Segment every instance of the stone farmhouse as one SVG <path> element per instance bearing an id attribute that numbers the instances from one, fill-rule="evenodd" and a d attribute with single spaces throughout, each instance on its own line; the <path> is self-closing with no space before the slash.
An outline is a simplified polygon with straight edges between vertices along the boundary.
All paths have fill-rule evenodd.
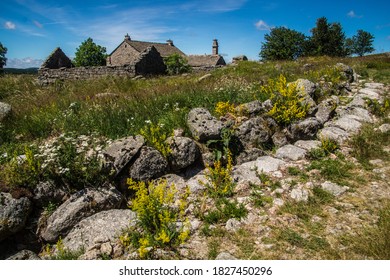
<path id="1" fill-rule="evenodd" d="M 187 55 L 174 45 L 172 40 L 167 40 L 166 44 L 161 43 L 138 41 L 133 41 L 127 33 L 124 40 L 107 58 L 107 66 L 123 66 L 132 64 L 147 47 L 154 46 L 160 54 L 163 59 L 173 54 L 178 54 L 186 58 L 190 66 L 195 69 L 210 68 L 227 65 L 224 59 L 219 53 L 219 47 L 217 39 L 213 39 L 212 51 L 211 55 Z"/>
<path id="2" fill-rule="evenodd" d="M 123 42 L 115 49 L 112 52 L 107 58 L 107 66 L 119 66 L 130 65 L 134 63 L 139 57 L 142 52 L 143 52 L 149 47 L 153 46 L 160 54 L 163 59 L 175 53 L 185 57 L 185 54 L 174 45 L 172 40 L 167 40 L 167 43 L 156 43 L 152 42 L 136 41 L 132 40 L 128 34 L 125 37 Z"/>
<path id="3" fill-rule="evenodd" d="M 71 61 L 63 52 L 60 48 L 56 48 L 43 64 L 38 71 L 38 79 L 41 84 L 47 84 L 55 82 L 57 80 L 66 80 L 89 79 L 107 76 L 118 76 L 135 77 L 139 75 L 156 75 L 165 74 L 166 68 L 163 59 L 173 54 L 178 54 L 187 59 L 189 65 L 196 71 L 209 70 L 226 65 L 225 61 L 222 56 L 218 53 L 218 41 L 214 38 L 212 48 L 212 54 L 208 55 L 187 55 L 174 45 L 172 40 L 169 40 L 165 43 L 161 43 L 138 41 L 132 40 L 128 34 L 114 51 L 107 57 L 106 66 L 84 67 L 74 67 Z"/>

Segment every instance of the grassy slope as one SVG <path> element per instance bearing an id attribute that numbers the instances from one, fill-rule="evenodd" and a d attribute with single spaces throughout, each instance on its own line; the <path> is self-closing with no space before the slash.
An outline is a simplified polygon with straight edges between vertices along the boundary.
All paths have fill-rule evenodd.
<path id="1" fill-rule="evenodd" d="M 253 62 L 247 62 L 235 67 L 228 67 L 213 72 L 211 77 L 198 83 L 198 78 L 203 74 L 196 74 L 180 77 L 160 77 L 136 81 L 120 78 L 109 78 L 91 81 L 79 81 L 59 82 L 46 88 L 35 85 L 35 75 L 7 75 L 0 77 L 0 100 L 12 104 L 14 114 L 0 127 L 1 137 L 0 155 L 5 152 L 22 151 L 24 145 L 38 142 L 63 133 L 72 132 L 78 135 L 95 133 L 113 139 L 138 133 L 147 120 L 162 123 L 167 131 L 181 127 L 188 133 L 185 123 L 187 113 L 193 107 L 205 107 L 213 111 L 217 101 L 229 101 L 233 103 L 243 103 L 256 99 L 265 100 L 268 96 L 262 96 L 258 90 L 261 83 L 282 73 L 291 81 L 307 76 L 302 65 L 311 64 L 311 70 L 321 69 L 341 61 L 351 66 L 364 78 L 371 78 L 378 82 L 390 83 L 390 58 L 384 55 L 359 58 L 334 59 L 330 58 L 309 58 L 294 62 L 277 62 L 260 64 Z M 359 233 L 363 241 L 354 243 L 348 235 L 343 240 L 327 241 L 324 229 L 319 223 L 313 222 L 306 216 L 298 219 L 297 225 L 288 230 L 276 227 L 269 241 L 279 244 L 272 249 L 273 254 L 260 252 L 253 249 L 253 233 L 244 229 L 236 233 L 216 232 L 206 239 L 209 246 L 209 257 L 213 257 L 220 249 L 222 243 L 230 244 L 238 253 L 238 258 L 336 258 L 363 257 L 384 258 L 367 252 L 376 250 L 368 248 L 358 248 L 371 235 L 377 234 L 377 239 L 383 240 L 388 249 L 388 227 L 389 223 L 388 204 L 381 202 L 373 209 L 365 202 L 355 207 L 367 207 L 372 211 L 378 211 L 381 204 L 384 210 L 379 213 L 384 217 L 379 225 L 367 228 L 368 234 L 364 232 Z M 321 216 L 321 207 L 331 204 L 332 200 L 324 200 L 319 193 L 309 204 L 304 206 L 311 216 L 317 215 Z M 364 177 L 363 184 L 376 177 L 371 170 L 358 167 L 361 177 L 353 178 L 342 178 L 350 181 L 352 187 L 363 183 L 358 179 Z M 351 247 L 347 253 L 334 252 L 333 248 L 343 245 L 343 241 Z M 300 205 L 292 205 L 284 212 L 299 216 Z M 375 144 L 377 148 L 386 145 L 381 142 Z M 366 140 L 373 136 L 372 131 L 366 135 Z M 100 93 L 110 93 L 103 97 L 96 97 Z M 306 174 L 306 180 L 317 179 Z M 385 163 L 389 163 L 389 159 L 384 157 Z"/>

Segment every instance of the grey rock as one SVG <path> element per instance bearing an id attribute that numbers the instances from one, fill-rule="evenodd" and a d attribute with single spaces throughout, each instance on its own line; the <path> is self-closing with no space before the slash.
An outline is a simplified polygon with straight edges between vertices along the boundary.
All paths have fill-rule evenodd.
<path id="1" fill-rule="evenodd" d="M 300 139 L 303 140 L 307 140 L 314 139 L 318 131 L 318 130 L 321 126 L 321 124 L 316 118 L 312 117 L 292 124 L 290 129 L 292 137 L 296 140 Z"/>
<path id="2" fill-rule="evenodd" d="M 335 96 L 324 100 L 318 105 L 316 114 L 315 115 L 316 119 L 321 123 L 319 124 L 323 124 L 333 117 L 335 110 L 336 109 L 339 102 L 339 98 Z"/>
<path id="3" fill-rule="evenodd" d="M 383 133 L 388 133 L 390 130 L 390 124 L 386 123 L 386 124 L 381 125 L 378 129 Z"/>
<path id="4" fill-rule="evenodd" d="M 187 167 L 191 165 L 199 158 L 200 154 L 200 150 L 195 141 L 189 138 L 185 137 L 170 137 L 166 140 L 169 145 L 171 152 L 168 158 L 170 166 L 172 170 L 179 170 Z"/>
<path id="5" fill-rule="evenodd" d="M 41 260 L 37 254 L 29 250 L 23 250 L 7 258 L 7 260 Z"/>
<path id="6" fill-rule="evenodd" d="M 10 106 L 9 104 L 2 102 L 0 102 L 0 122 L 2 122 L 5 118 L 9 116 L 12 110 L 11 104 Z"/>
<path id="7" fill-rule="evenodd" d="M 369 111 L 363 108 L 359 107 L 352 107 L 348 106 L 344 108 L 338 108 L 337 113 L 340 117 L 347 115 L 351 118 L 361 122 L 365 122 L 372 123 L 374 122 L 374 120 L 372 116 L 369 112 Z"/>
<path id="8" fill-rule="evenodd" d="M 267 99 L 267 100 L 262 103 L 264 104 L 262 104 L 266 112 L 270 111 L 273 107 L 273 104 L 271 100 L 269 99 Z"/>
<path id="9" fill-rule="evenodd" d="M 203 174 L 198 174 L 188 180 L 186 183 L 190 190 L 191 195 L 201 194 L 206 188 L 206 184 L 210 183 L 207 177 Z"/>
<path id="10" fill-rule="evenodd" d="M 365 108 L 367 104 L 366 100 L 364 99 L 364 95 L 358 94 L 356 95 L 355 95 L 351 102 L 348 105 L 348 107 L 358 107 Z"/>
<path id="11" fill-rule="evenodd" d="M 323 183 L 322 182 L 321 187 L 322 189 L 330 193 L 335 196 L 339 196 L 346 192 L 349 188 L 346 186 L 340 186 L 334 183 L 327 181 Z"/>
<path id="12" fill-rule="evenodd" d="M 358 94 L 363 98 L 367 98 L 372 100 L 376 100 L 380 101 L 381 100 L 381 96 L 380 95 L 377 91 L 377 90 L 363 88 L 358 91 Z"/>
<path id="13" fill-rule="evenodd" d="M 273 143 L 276 147 L 280 147 L 288 144 L 288 140 L 286 135 L 287 133 L 287 131 L 285 130 L 281 131 L 278 131 L 273 134 L 271 138 Z"/>
<path id="14" fill-rule="evenodd" d="M 370 83 L 366 83 L 365 82 L 364 87 L 371 89 L 378 90 L 385 90 L 385 87 L 383 83 L 382 83 L 368 82 Z"/>
<path id="15" fill-rule="evenodd" d="M 298 147 L 307 151 L 311 151 L 310 150 L 319 148 L 321 146 L 321 142 L 317 140 L 298 140 L 294 145 Z"/>
<path id="16" fill-rule="evenodd" d="M 296 87 L 297 85 L 297 90 L 303 92 L 313 98 L 316 91 L 316 85 L 312 82 L 306 79 L 299 79 L 295 81 Z"/>
<path id="17" fill-rule="evenodd" d="M 258 176 L 257 171 L 254 164 L 251 165 L 246 163 L 246 164 L 237 165 L 233 168 L 232 172 L 232 176 L 234 180 L 238 184 L 240 184 L 244 182 L 250 184 L 257 185 L 261 184 L 261 181 Z"/>
<path id="18" fill-rule="evenodd" d="M 317 138 L 320 139 L 327 139 L 332 140 L 339 144 L 341 144 L 345 142 L 348 138 L 348 133 L 344 130 L 340 128 L 332 126 L 328 126 L 330 127 L 326 127 L 319 131 L 318 135 L 317 133 Z"/>
<path id="19" fill-rule="evenodd" d="M 342 63 L 338 63 L 337 62 L 336 67 L 347 80 L 350 83 L 354 82 L 354 73 L 353 69 L 349 66 Z"/>
<path id="20" fill-rule="evenodd" d="M 248 120 L 243 123 L 239 126 L 235 132 L 236 137 L 238 137 L 241 142 L 247 147 L 255 147 L 262 144 L 270 141 L 272 133 L 268 126 L 266 121 L 262 117 L 257 117 Z"/>
<path id="21" fill-rule="evenodd" d="M 235 109 L 236 113 L 239 114 L 245 113 L 245 115 L 247 114 L 252 117 L 258 115 L 263 112 L 265 111 L 265 110 L 262 104 L 259 100 L 256 100 L 251 102 L 242 104 Z"/>
<path id="22" fill-rule="evenodd" d="M 132 136 L 116 140 L 110 145 L 105 149 L 104 154 L 107 160 L 112 163 L 117 175 L 119 173 L 120 173 L 125 166 L 130 162 L 139 151 L 143 145 L 144 145 L 145 141 L 143 137 L 139 135 L 135 136 Z"/>
<path id="23" fill-rule="evenodd" d="M 68 195 L 66 190 L 60 186 L 56 186 L 53 181 L 45 181 L 43 182 L 39 182 L 37 186 L 34 188 L 33 193 L 34 193 L 33 200 L 34 204 L 40 207 L 44 207 L 51 203 L 61 204 L 66 199 L 67 195 Z"/>
<path id="24" fill-rule="evenodd" d="M 210 73 L 204 75 L 198 79 L 198 82 L 200 82 L 209 78 L 212 76 Z"/>
<path id="25" fill-rule="evenodd" d="M 104 211 L 97 213 L 80 221 L 69 233 L 63 240 L 64 247 L 72 251 L 75 251 L 83 248 L 87 251 L 100 241 L 104 240 L 104 243 L 111 242 L 117 240 L 122 231 L 127 228 L 134 225 L 136 221 L 136 214 L 132 211 L 128 209 L 111 209 L 113 210 Z"/>
<path id="26" fill-rule="evenodd" d="M 265 155 L 265 153 L 263 150 L 256 148 L 251 148 L 241 152 L 237 157 L 236 160 L 236 164 L 239 165 L 246 162 L 253 161 L 260 157 Z"/>
<path id="27" fill-rule="evenodd" d="M 71 196 L 68 200 L 57 208 L 47 221 L 47 226 L 42 233 L 41 237 L 48 242 L 55 242 L 59 236 L 64 236 L 81 220 L 103 210 L 107 210 L 120 207 L 122 200 L 121 194 L 114 188 L 107 189 L 102 188 L 100 189 L 84 189 Z"/>
<path id="28" fill-rule="evenodd" d="M 235 232 L 236 231 L 239 229 L 242 223 L 236 219 L 232 218 L 230 219 L 226 222 L 226 223 L 225 227 L 227 231 Z"/>
<path id="29" fill-rule="evenodd" d="M 282 167 L 286 165 L 286 162 L 280 159 L 275 158 L 270 156 L 264 156 L 259 158 L 255 161 L 245 163 L 240 166 L 249 170 L 251 170 L 259 172 L 269 173 L 277 171 Z"/>
<path id="30" fill-rule="evenodd" d="M 306 150 L 290 144 L 288 145 L 286 145 L 276 150 L 275 157 L 278 158 L 287 160 L 296 161 L 304 158 L 307 152 Z"/>
<path id="31" fill-rule="evenodd" d="M 290 194 L 290 197 L 297 202 L 301 202 L 302 201 L 307 202 L 309 197 L 309 193 L 306 189 L 299 187 L 297 188 L 292 190 Z"/>
<path id="32" fill-rule="evenodd" d="M 219 139 L 222 128 L 224 127 L 222 122 L 218 120 L 214 117 L 211 114 L 207 109 L 203 108 L 194 108 L 189 112 L 187 120 L 187 124 L 190 130 L 193 137 L 197 140 L 201 142 L 205 142 L 211 140 Z"/>
<path id="33" fill-rule="evenodd" d="M 160 154 L 160 152 L 153 148 L 144 146 L 141 150 L 139 157 L 135 160 L 131 167 L 130 166 L 129 176 L 135 180 L 142 181 L 146 181 L 157 178 L 165 174 L 168 168 L 168 163 L 166 159 Z"/>
<path id="34" fill-rule="evenodd" d="M 332 126 L 338 127 L 348 132 L 353 133 L 354 133 L 359 131 L 362 124 L 354 118 L 349 115 L 345 115 L 340 118 L 332 122 L 331 125 Z"/>
<path id="35" fill-rule="evenodd" d="M 295 83 L 297 87 L 298 95 L 303 99 L 302 103 L 309 106 L 309 114 L 310 114 L 314 111 L 316 107 L 316 103 L 315 102 L 312 98 L 314 96 L 316 89 L 316 85 L 312 82 L 306 79 L 298 79 Z"/>
<path id="36" fill-rule="evenodd" d="M 31 203 L 28 198 L 24 197 L 19 199 L 15 199 L 8 193 L 0 193 L 0 241 L 18 232 L 24 228 L 28 217 L 30 213 L 32 208 Z"/>
<path id="37" fill-rule="evenodd" d="M 238 259 L 229 253 L 225 252 L 222 252 L 218 254 L 216 258 L 216 260 L 236 260 Z"/>

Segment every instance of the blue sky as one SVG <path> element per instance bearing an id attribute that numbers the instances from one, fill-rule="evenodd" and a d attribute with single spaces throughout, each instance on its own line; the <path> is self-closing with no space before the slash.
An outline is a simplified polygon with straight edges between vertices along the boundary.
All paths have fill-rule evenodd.
<path id="1" fill-rule="evenodd" d="M 58 45 L 69 57 L 74 57 L 76 49 L 84 40 L 91 36 L 97 44 L 106 47 L 109 54 L 123 39 L 128 32 L 132 39 L 159 42 L 164 42 L 168 39 L 172 39 L 175 45 L 187 54 L 200 54 L 211 53 L 212 39 L 218 38 L 221 52 L 229 63 L 235 55 L 245 54 L 251 59 L 256 60 L 266 33 L 273 27 L 285 26 L 310 36 L 310 29 L 314 27 L 317 18 L 324 16 L 331 22 L 340 22 L 347 37 L 353 36 L 359 28 L 372 33 L 375 37 L 374 46 L 377 52 L 390 51 L 390 2 L 386 0 L 379 1 L 349 0 L 327 1 L 300 0 L 290 1 L 283 0 L 267 1 L 243 0 L 189 0 L 185 1 L 173 0 L 166 1 L 158 0 L 101 1 L 93 0 L 58 0 L 54 1 L 22 0 L 2 0 L 0 6 L 0 42 L 8 48 L 7 56 L 8 60 L 7 67 L 23 67 L 38 66 Z"/>

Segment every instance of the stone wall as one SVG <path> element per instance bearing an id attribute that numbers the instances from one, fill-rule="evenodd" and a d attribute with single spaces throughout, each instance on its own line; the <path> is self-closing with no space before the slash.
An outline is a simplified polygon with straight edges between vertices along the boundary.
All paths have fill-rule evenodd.
<path id="1" fill-rule="evenodd" d="M 105 66 L 85 67 L 63 68 L 58 69 L 54 69 L 42 68 L 38 70 L 38 82 L 43 85 L 54 83 L 57 80 L 79 80 L 93 79 L 102 77 L 107 76 L 136 77 L 135 65 L 130 65 L 128 66 Z"/>

